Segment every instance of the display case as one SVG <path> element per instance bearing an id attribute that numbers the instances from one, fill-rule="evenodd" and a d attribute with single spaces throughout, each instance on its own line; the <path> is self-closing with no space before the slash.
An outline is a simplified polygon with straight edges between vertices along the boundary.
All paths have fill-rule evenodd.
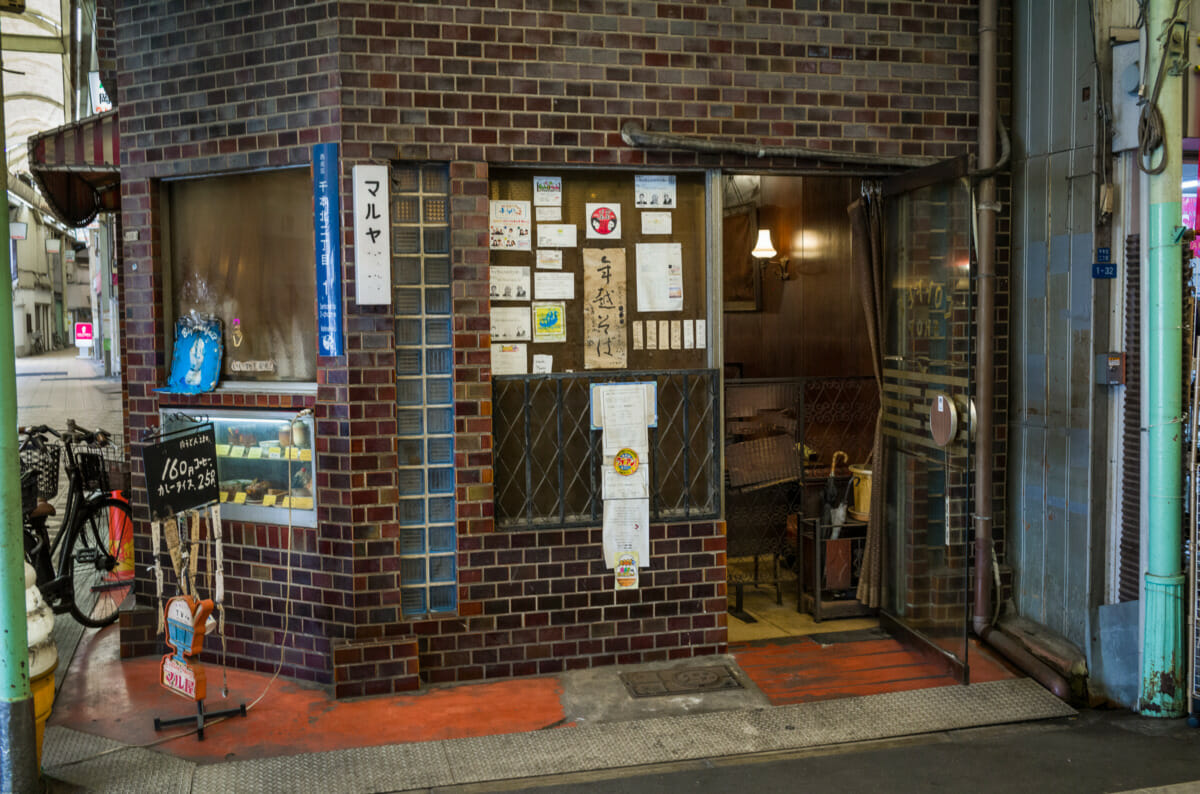
<path id="1" fill-rule="evenodd" d="M 311 415 L 299 416 L 293 412 L 230 411 L 208 411 L 204 419 L 214 425 L 222 517 L 228 520 L 312 527 L 316 526 L 315 479 L 313 444 L 313 420 Z M 165 433 L 194 426 L 195 417 L 185 417 L 173 411 L 163 410 L 160 423 Z"/>

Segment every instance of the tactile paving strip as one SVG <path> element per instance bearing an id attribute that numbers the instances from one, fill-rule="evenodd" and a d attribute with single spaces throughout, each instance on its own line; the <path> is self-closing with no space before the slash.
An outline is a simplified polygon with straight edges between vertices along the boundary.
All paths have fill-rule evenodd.
<path id="1" fill-rule="evenodd" d="M 132 749 L 67 767 L 57 765 L 116 745 L 112 742 L 59 728 L 48 730 L 45 769 L 55 777 L 102 791 L 288 792 L 321 794 L 402 790 L 530 777 L 741 754 L 804 748 L 1074 715 L 1075 711 L 1030 679 L 1011 679 L 965 686 L 953 686 L 777 707 L 703 713 L 504 735 L 356 749 L 198 767 L 148 751 Z M 149 783 L 150 775 L 178 776 L 173 785 Z M 118 787 L 97 786 L 111 779 Z"/>
<path id="2" fill-rule="evenodd" d="M 77 786 L 80 791 L 110 792 L 114 794 L 141 794 L 145 792 L 191 794 L 194 763 L 143 748 L 127 747 L 116 741 L 65 728 L 50 726 L 46 730 L 43 746 L 43 770 L 52 779 Z M 56 792 L 64 787 L 58 786 L 49 789 Z"/>

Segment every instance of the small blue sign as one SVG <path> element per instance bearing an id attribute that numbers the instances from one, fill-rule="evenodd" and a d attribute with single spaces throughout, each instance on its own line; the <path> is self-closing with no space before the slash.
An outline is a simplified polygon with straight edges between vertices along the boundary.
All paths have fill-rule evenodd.
<path id="1" fill-rule="evenodd" d="M 1111 261 L 1111 247 L 1098 247 L 1096 251 L 1096 260 L 1100 263 L 1107 263 Z"/>
<path id="2" fill-rule="evenodd" d="M 313 145 L 313 180 L 317 299 L 318 303 L 318 354 L 322 356 L 341 356 L 343 352 L 340 246 L 339 224 L 340 220 L 338 146 L 335 142 Z"/>
<path id="3" fill-rule="evenodd" d="M 1093 264 L 1092 271 L 1092 277 L 1095 279 L 1112 279 L 1116 277 L 1117 273 L 1117 267 L 1115 263 L 1107 262 L 1099 262 Z"/>

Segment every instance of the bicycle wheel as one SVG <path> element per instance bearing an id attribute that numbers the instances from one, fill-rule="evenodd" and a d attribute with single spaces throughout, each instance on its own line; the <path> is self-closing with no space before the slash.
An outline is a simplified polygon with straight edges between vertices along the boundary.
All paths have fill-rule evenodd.
<path id="1" fill-rule="evenodd" d="M 132 524 L 129 506 L 125 501 L 109 497 L 87 503 L 82 508 L 64 564 L 67 570 L 60 572 L 69 577 L 72 585 L 70 612 L 78 622 L 89 627 L 104 627 L 117 620 L 119 605 L 132 587 L 132 578 L 122 579 L 117 573 L 118 555 L 123 553 L 127 542 L 132 536 Z"/>

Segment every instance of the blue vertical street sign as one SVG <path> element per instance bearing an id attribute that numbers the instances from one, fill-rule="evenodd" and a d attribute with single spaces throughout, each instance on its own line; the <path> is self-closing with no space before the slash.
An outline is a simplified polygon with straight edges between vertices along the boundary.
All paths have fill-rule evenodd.
<path id="1" fill-rule="evenodd" d="M 339 221 L 340 220 L 338 146 L 335 142 L 313 145 L 313 180 L 317 299 L 318 305 L 318 354 L 322 356 L 341 356 L 343 352 L 340 248 Z"/>

